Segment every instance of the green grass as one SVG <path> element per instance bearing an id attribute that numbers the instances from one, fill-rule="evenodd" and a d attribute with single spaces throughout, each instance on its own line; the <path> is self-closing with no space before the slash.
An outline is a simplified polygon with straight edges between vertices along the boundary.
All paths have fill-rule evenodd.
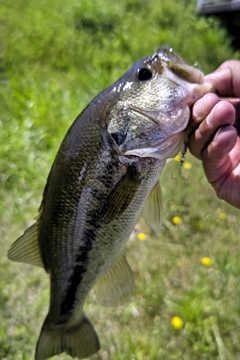
<path id="1" fill-rule="evenodd" d="M 123 74 L 137 59 L 152 53 L 163 43 L 169 44 L 192 65 L 196 62 L 206 72 L 213 70 L 226 58 L 239 58 L 239 54 L 230 48 L 230 40 L 215 20 L 200 18 L 195 13 L 196 1 L 167 2 L 126 0 L 119 2 L 104 0 L 90 1 L 64 0 L 20 0 L 10 3 L 6 0 L 1 0 L 0 5 L 0 105 L 0 158 L 0 236 L 0 360 L 32 360 L 36 343 L 48 307 L 48 278 L 42 269 L 8 261 L 6 255 L 9 246 L 31 223 L 37 212 L 47 175 L 63 136 L 74 119 L 93 97 Z M 166 165 L 161 180 L 165 203 L 163 230 L 155 236 L 141 220 L 127 245 L 129 261 L 135 273 L 136 289 L 134 296 L 129 303 L 116 309 L 105 309 L 96 304 L 92 294 L 86 307 L 86 311 L 98 331 L 102 347 L 99 353 L 92 359 L 105 360 L 175 360 L 231 360 L 240 358 L 240 284 L 240 252 L 238 232 L 239 225 L 239 211 L 218 200 L 204 177 L 200 163 L 187 154 L 187 159 L 192 165 L 191 170 L 183 169 L 188 180 L 172 179 L 178 172 L 179 162 L 173 161 Z M 173 316 L 179 316 L 183 322 L 183 327 L 176 331 L 171 324 Z M 204 266 L 200 260 L 204 257 L 209 257 L 213 264 L 209 267 Z M 136 236 L 141 231 L 147 235 L 146 240 L 140 242 Z M 177 225 L 172 221 L 175 216 L 180 217 L 181 223 Z M 66 354 L 55 359 L 70 359 Z"/>

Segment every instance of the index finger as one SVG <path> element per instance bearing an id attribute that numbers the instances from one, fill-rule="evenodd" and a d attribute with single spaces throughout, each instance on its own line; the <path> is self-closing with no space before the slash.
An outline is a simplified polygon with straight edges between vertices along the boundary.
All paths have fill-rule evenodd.
<path id="1" fill-rule="evenodd" d="M 212 93 L 208 93 L 200 99 L 193 105 L 191 113 L 191 117 L 188 124 L 187 128 L 185 130 L 185 138 L 189 137 L 196 129 L 199 125 L 207 116 L 213 108 L 219 101 L 219 99 L 216 95 Z"/>
<path id="2" fill-rule="evenodd" d="M 202 153 L 206 146 L 209 144 L 217 130 L 221 127 L 228 125 L 233 126 L 235 119 L 235 111 L 233 106 L 227 101 L 222 100 L 217 103 L 206 117 L 200 124 L 196 130 L 189 135 L 188 142 L 188 146 L 192 154 L 197 158 L 202 159 Z"/>
<path id="3" fill-rule="evenodd" d="M 209 75 L 205 76 L 205 80 L 211 83 L 215 88 L 219 96 L 240 97 L 240 61 L 232 60 L 228 60 L 223 63 L 218 69 Z"/>

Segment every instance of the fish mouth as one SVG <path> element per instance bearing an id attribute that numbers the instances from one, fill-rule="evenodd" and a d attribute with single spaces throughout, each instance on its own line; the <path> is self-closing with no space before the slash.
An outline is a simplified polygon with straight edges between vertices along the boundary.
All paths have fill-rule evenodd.
<path id="1" fill-rule="evenodd" d="M 182 79 L 191 83 L 193 83 L 202 84 L 204 81 L 204 77 L 202 72 L 195 67 L 187 65 L 183 59 L 177 54 L 173 51 L 173 49 L 165 45 L 165 46 L 160 47 L 156 53 L 155 52 L 155 56 L 157 56 L 161 59 L 163 67 L 167 66 L 169 70 L 170 70 L 176 75 Z"/>
<path id="2" fill-rule="evenodd" d="M 203 73 L 199 70 L 191 67 L 186 64 L 177 64 L 170 62 L 163 62 L 163 72 L 162 76 L 179 86 L 186 90 L 186 97 L 180 101 L 178 105 L 185 101 L 188 106 L 194 105 L 192 104 L 199 99 L 207 93 L 211 92 L 215 92 L 212 84 L 204 81 L 204 77 Z"/>
<path id="3" fill-rule="evenodd" d="M 182 64 L 176 63 L 169 61 L 164 60 L 163 59 L 162 64 L 166 72 L 166 68 L 168 69 L 175 75 L 181 79 L 190 83 L 199 84 L 203 84 L 204 80 L 204 76 L 202 72 L 196 68 L 190 66 L 186 64 Z"/>
<path id="4" fill-rule="evenodd" d="M 163 73 L 162 76 L 185 88 L 189 91 L 193 91 L 194 95 L 193 97 L 196 102 L 196 96 L 199 98 L 208 92 L 215 92 L 215 90 L 211 84 L 204 81 L 204 75 L 200 70 L 193 66 L 189 66 L 180 56 L 175 53 L 171 47 L 165 46 L 160 47 L 157 51 L 153 56 L 160 58 L 163 69 Z M 197 87 L 201 86 L 201 88 Z"/>

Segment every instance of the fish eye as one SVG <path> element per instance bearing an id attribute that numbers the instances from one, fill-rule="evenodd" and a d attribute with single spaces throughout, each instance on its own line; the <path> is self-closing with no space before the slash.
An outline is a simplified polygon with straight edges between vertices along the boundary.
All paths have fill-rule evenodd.
<path id="1" fill-rule="evenodd" d="M 148 68 L 145 67 L 138 69 L 137 76 L 140 81 L 144 81 L 149 80 L 151 79 L 153 75 L 151 70 Z"/>

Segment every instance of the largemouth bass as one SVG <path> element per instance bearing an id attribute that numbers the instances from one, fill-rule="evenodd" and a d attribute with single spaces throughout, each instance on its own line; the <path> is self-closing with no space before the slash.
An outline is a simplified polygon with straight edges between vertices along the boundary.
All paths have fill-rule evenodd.
<path id="1" fill-rule="evenodd" d="M 153 230 L 157 232 L 161 224 L 161 194 L 158 180 L 167 158 L 176 156 L 183 145 L 183 131 L 189 120 L 190 112 L 189 107 L 198 99 L 211 90 L 211 85 L 204 82 L 203 74 L 198 70 L 189 66 L 169 48 L 162 47 L 152 55 L 135 63 L 125 75 L 95 98 L 77 118 L 68 131 L 61 145 L 48 177 L 37 221 L 13 244 L 8 253 L 9 259 L 43 267 L 50 276 L 50 306 L 37 343 L 35 360 L 43 360 L 65 351 L 71 356 L 81 359 L 97 352 L 100 346 L 97 334 L 83 310 L 86 297 L 94 286 L 97 298 L 103 306 L 113 306 L 124 303 L 133 295 L 134 281 L 131 269 L 126 259 L 124 246 L 141 214 Z"/>

